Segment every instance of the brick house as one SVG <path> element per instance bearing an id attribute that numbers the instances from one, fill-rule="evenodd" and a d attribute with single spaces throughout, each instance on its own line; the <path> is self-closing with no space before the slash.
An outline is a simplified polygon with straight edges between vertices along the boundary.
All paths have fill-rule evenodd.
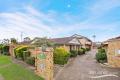
<path id="1" fill-rule="evenodd" d="M 80 35 L 74 34 L 76 35 L 73 35 L 69 37 L 58 38 L 54 38 L 48 39 L 50 41 L 56 44 L 56 47 L 62 47 L 66 49 L 67 51 L 76 50 L 77 50 L 82 47 L 85 48 L 90 48 L 91 50 L 92 42 L 92 41 L 86 37 Z M 29 44 L 33 44 L 41 39 L 43 38 L 41 38 L 37 37 L 33 39 L 30 43 L 28 41 Z M 24 44 L 25 44 L 25 43 L 24 42 Z"/>
<path id="2" fill-rule="evenodd" d="M 109 39 L 106 44 L 103 48 L 107 49 L 107 53 L 108 63 L 113 67 L 120 67 L 120 37 L 116 37 L 116 38 Z"/>
<path id="3" fill-rule="evenodd" d="M 78 49 L 82 47 L 82 46 L 78 38 L 74 37 L 66 37 L 62 38 L 54 38 L 49 40 L 53 42 L 56 44 L 56 47 L 60 47 L 64 48 L 68 51 L 75 50 L 80 50 Z"/>
<path id="4" fill-rule="evenodd" d="M 85 37 L 81 35 L 75 34 L 71 37 L 74 37 L 78 38 L 78 39 L 80 42 L 82 46 L 82 48 L 87 48 L 91 49 L 92 45 L 92 41 L 86 37 Z"/>

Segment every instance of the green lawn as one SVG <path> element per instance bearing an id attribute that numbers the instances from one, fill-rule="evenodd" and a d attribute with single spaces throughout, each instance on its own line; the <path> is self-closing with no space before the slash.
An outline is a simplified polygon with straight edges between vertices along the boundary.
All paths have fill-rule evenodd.
<path id="1" fill-rule="evenodd" d="M 10 57 L 6 56 L 1 56 L 0 54 L 0 75 L 2 75 L 5 80 L 44 80 L 42 78 L 34 74 L 35 73 L 31 71 L 21 66 L 22 65 L 12 63 Z"/>

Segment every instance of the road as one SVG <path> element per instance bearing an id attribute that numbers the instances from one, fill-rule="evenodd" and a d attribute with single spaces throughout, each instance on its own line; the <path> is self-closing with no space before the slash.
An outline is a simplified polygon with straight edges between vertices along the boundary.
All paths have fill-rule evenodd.
<path id="1" fill-rule="evenodd" d="M 120 80 L 120 69 L 116 69 L 110 68 L 103 66 L 100 64 L 96 62 L 95 58 L 96 50 L 93 50 L 89 52 L 84 55 L 78 56 L 71 62 L 64 67 L 57 75 L 55 78 L 55 80 Z"/>

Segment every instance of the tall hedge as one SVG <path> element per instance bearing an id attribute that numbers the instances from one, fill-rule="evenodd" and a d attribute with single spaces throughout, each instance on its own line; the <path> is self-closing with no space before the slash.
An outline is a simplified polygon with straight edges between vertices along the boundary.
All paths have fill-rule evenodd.
<path id="1" fill-rule="evenodd" d="M 63 65 L 67 63 L 70 56 L 70 53 L 68 52 L 63 48 L 56 48 L 54 51 L 54 63 L 57 64 Z"/>

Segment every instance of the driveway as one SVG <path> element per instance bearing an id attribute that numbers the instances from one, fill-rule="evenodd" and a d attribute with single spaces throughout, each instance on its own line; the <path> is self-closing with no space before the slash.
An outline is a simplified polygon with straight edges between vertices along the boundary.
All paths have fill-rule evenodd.
<path id="1" fill-rule="evenodd" d="M 116 69 L 110 68 L 103 66 L 102 66 L 98 63 L 96 62 L 95 58 L 96 50 L 93 50 L 84 55 L 78 56 L 72 61 L 68 64 L 56 75 L 55 80 L 120 80 L 120 69 Z"/>

